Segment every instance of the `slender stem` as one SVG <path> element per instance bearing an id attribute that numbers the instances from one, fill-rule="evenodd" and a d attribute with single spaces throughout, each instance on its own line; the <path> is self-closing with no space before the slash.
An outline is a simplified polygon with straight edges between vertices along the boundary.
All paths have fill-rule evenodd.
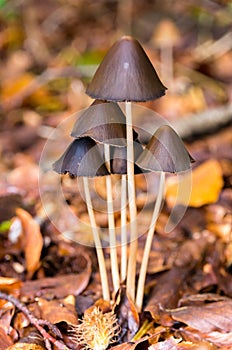
<path id="1" fill-rule="evenodd" d="M 95 219 L 94 212 L 92 206 L 91 198 L 90 193 L 88 179 L 87 177 L 83 177 L 84 190 L 85 194 L 86 203 L 92 229 L 95 246 L 96 250 L 99 267 L 100 274 L 101 278 L 102 290 L 104 300 L 110 301 L 110 295 L 108 281 L 106 268 L 104 256 L 101 242 L 98 230 Z"/>
<path id="2" fill-rule="evenodd" d="M 127 166 L 128 188 L 129 209 L 130 217 L 130 248 L 128 264 L 127 281 L 127 285 L 126 287 L 127 293 L 134 302 L 135 296 L 135 289 L 136 267 L 136 261 L 138 244 L 137 225 L 137 216 L 136 197 L 135 190 L 134 167 L 134 157 L 133 136 L 132 119 L 131 106 L 131 102 L 126 102 L 126 119 L 127 149 Z"/>
<path id="3" fill-rule="evenodd" d="M 111 177 L 110 176 L 106 176 L 106 180 L 107 202 L 108 224 L 109 233 L 110 247 L 111 269 L 112 278 L 114 290 L 115 294 L 117 292 L 120 286 L 120 281 L 118 264 L 117 253 L 117 247 L 116 240 L 115 227 L 114 210 L 113 206 L 112 187 Z M 108 144 L 104 144 L 105 160 L 105 162 L 108 167 L 108 168 L 110 172 L 110 147 Z"/>
<path id="4" fill-rule="evenodd" d="M 127 208 L 126 209 L 127 202 L 126 204 L 127 196 L 127 180 L 126 175 L 122 175 L 121 180 L 121 282 L 125 281 L 126 280 L 127 268 L 127 228 L 126 224 Z"/>
<path id="5" fill-rule="evenodd" d="M 159 214 L 164 194 L 165 177 L 165 173 L 161 171 L 160 175 L 160 179 L 159 188 L 153 213 L 152 217 L 151 222 L 147 236 L 141 265 L 140 270 L 137 289 L 136 301 L 136 305 L 139 311 L 141 311 L 142 307 L 144 293 L 145 283 L 146 274 L 149 257 L 150 252 L 154 233 L 155 227 Z"/>

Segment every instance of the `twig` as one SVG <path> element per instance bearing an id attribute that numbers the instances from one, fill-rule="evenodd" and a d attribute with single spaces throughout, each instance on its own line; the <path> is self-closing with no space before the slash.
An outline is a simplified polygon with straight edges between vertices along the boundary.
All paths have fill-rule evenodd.
<path id="1" fill-rule="evenodd" d="M 21 311 L 24 313 L 29 320 L 32 325 L 34 325 L 43 337 L 46 342 L 49 342 L 56 346 L 58 349 L 63 350 L 70 350 L 64 343 L 56 339 L 47 332 L 42 326 L 47 325 L 57 336 L 62 337 L 62 336 L 58 328 L 54 325 L 49 322 L 49 321 L 36 318 L 28 309 L 27 307 L 16 298 L 0 291 L 0 299 L 2 299 L 6 300 L 10 302 Z"/>
<path id="2" fill-rule="evenodd" d="M 232 102 L 227 104 L 213 109 L 209 109 L 203 112 L 195 114 L 190 114 L 183 117 L 172 122 L 173 127 L 182 138 L 186 138 L 195 135 L 200 135 L 219 128 L 220 127 L 227 124 L 232 121 Z"/>
<path id="3" fill-rule="evenodd" d="M 217 130 L 221 127 L 227 125 L 232 122 L 232 102 L 218 107 L 208 109 L 202 112 L 191 114 L 186 115 L 172 121 L 171 125 L 176 131 L 181 138 L 186 139 L 192 136 L 199 135 L 203 135 L 210 132 Z M 145 129 L 150 131 L 150 133 L 155 132 L 156 129 L 152 129 L 150 119 L 144 119 L 143 126 Z M 141 140 L 144 144 L 145 143 L 149 142 L 149 137 L 145 135 Z"/>
<path id="4" fill-rule="evenodd" d="M 215 59 L 219 57 L 220 57 L 232 49 L 232 32 L 230 31 L 217 40 L 212 42 L 206 42 L 196 48 L 194 52 L 195 58 L 199 61 L 204 61 L 208 59 L 214 58 Z"/>

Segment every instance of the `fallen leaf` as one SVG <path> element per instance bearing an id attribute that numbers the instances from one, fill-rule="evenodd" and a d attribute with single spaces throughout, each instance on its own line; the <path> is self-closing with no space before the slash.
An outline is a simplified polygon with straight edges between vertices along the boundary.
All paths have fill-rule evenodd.
<path id="1" fill-rule="evenodd" d="M 78 274 L 71 274 L 61 275 L 57 277 L 47 278 L 42 278 L 38 280 L 32 281 L 26 281 L 22 286 L 21 291 L 21 295 L 24 299 L 28 300 L 32 300 L 36 297 L 53 298 L 64 298 L 69 295 L 77 295 L 81 293 L 88 285 L 91 274 L 91 264 L 90 259 L 86 257 L 86 265 L 82 272 Z"/>
<path id="2" fill-rule="evenodd" d="M 178 344 L 181 340 L 181 338 L 178 339 L 171 337 L 170 338 L 162 342 L 159 342 L 150 346 L 148 349 L 149 350 L 178 350 Z"/>
<path id="3" fill-rule="evenodd" d="M 202 338 L 205 339 L 210 342 L 220 347 L 221 350 L 222 348 L 223 347 L 227 347 L 227 349 L 231 349 L 232 345 L 232 332 L 227 333 L 223 333 L 215 331 L 213 332 L 209 332 L 211 333 L 204 335 L 206 336 Z"/>
<path id="4" fill-rule="evenodd" d="M 4 300 L 0 300 L 0 328 L 2 329 L 8 334 L 12 319 L 15 311 L 15 307 L 9 302 Z"/>
<path id="5" fill-rule="evenodd" d="M 19 280 L 15 278 L 3 277 L 0 276 L 0 290 L 7 293 L 8 292 L 12 295 L 16 296 L 19 294 L 19 290 L 21 286 L 22 282 Z"/>
<path id="6" fill-rule="evenodd" d="M 53 324 L 59 323 L 61 322 L 65 322 L 72 325 L 77 325 L 78 321 L 75 308 L 75 297 L 70 295 L 64 299 L 55 300 L 51 300 L 47 301 L 46 299 L 40 298 L 38 301 L 39 306 L 41 313 L 41 318 L 49 321 Z"/>
<path id="7" fill-rule="evenodd" d="M 185 340 L 193 342 L 198 342 L 202 340 L 202 343 L 207 344 L 208 347 L 206 347 L 202 348 L 202 347 L 198 348 L 197 346 L 192 349 L 195 350 L 214 350 L 218 349 L 223 350 L 231 350 L 232 346 L 232 332 L 226 333 L 221 333 L 216 331 L 208 333 L 202 333 L 198 330 L 192 329 L 191 327 L 187 327 L 185 328 L 181 328 L 180 331 L 181 334 Z"/>
<path id="8" fill-rule="evenodd" d="M 121 288 L 118 293 L 117 296 L 115 304 L 115 313 L 119 321 L 119 324 L 121 328 L 120 339 L 121 340 L 125 339 L 128 340 L 132 339 L 135 334 L 138 330 L 140 321 L 139 320 L 139 316 L 136 308 L 134 304 L 131 300 L 127 295 L 125 289 L 126 288 Z"/>
<path id="9" fill-rule="evenodd" d="M 32 276 L 39 266 L 41 252 L 43 245 L 43 239 L 40 231 L 40 227 L 38 223 L 34 220 L 30 214 L 21 208 L 18 208 L 16 211 L 17 216 L 19 217 L 22 223 L 23 231 L 22 239 L 22 243 L 24 248 L 26 264 L 26 268 L 30 276 Z"/>
<path id="10" fill-rule="evenodd" d="M 232 300 L 228 300 L 222 301 L 215 302 L 201 306 L 190 306 L 177 309 L 170 312 L 174 320 L 187 324 L 187 325 L 204 333 L 215 331 L 223 331 L 221 333 L 232 332 Z"/>
<path id="11" fill-rule="evenodd" d="M 185 295 L 179 300 L 178 305 L 181 306 L 192 306 L 193 304 L 196 305 L 200 306 L 205 304 L 207 302 L 215 302 L 227 300 L 231 300 L 228 297 L 212 293 L 204 293 L 202 294 L 195 294 Z"/>
<path id="12" fill-rule="evenodd" d="M 116 350 L 132 350 L 132 348 L 133 344 L 129 342 L 127 342 L 111 347 L 111 349 Z"/>
<path id="13" fill-rule="evenodd" d="M 199 207 L 210 203 L 214 203 L 218 200 L 223 184 L 222 170 L 220 165 L 218 161 L 212 159 L 207 161 L 203 163 L 197 167 L 192 171 L 192 187 L 191 191 L 190 198 L 184 198 L 181 194 L 177 196 L 179 186 L 184 189 L 186 187 L 189 192 L 189 187 L 190 181 L 189 174 L 184 174 L 180 177 L 171 177 L 167 179 L 166 194 L 166 198 L 168 206 L 172 207 L 177 204 L 181 204 L 190 206 L 195 207 Z"/>
<path id="14" fill-rule="evenodd" d="M 1 327 L 0 328 L 0 350 L 4 350 L 8 348 L 7 347 L 11 346 L 13 342 L 12 341 L 11 339 Z"/>
<path id="15" fill-rule="evenodd" d="M 121 344 L 111 347 L 112 350 L 136 350 L 136 348 L 140 350 L 147 350 L 148 348 L 148 337 L 144 337 L 135 342 L 125 342 Z"/>
<path id="16" fill-rule="evenodd" d="M 174 265 L 171 270 L 165 272 L 157 279 L 157 283 L 153 289 L 149 296 L 149 300 L 145 309 L 145 311 L 149 311 L 152 315 L 152 317 L 156 320 L 162 317 L 162 321 L 160 320 L 161 324 L 165 326 L 165 325 L 169 324 L 169 320 L 168 316 L 163 319 L 162 312 L 160 315 L 160 310 L 166 308 L 170 309 L 177 306 L 179 300 L 182 295 L 183 291 L 183 284 L 186 280 L 186 279 L 192 272 L 195 267 L 201 260 L 204 255 L 205 251 L 208 246 L 208 241 L 207 237 L 203 237 L 193 240 L 187 240 L 180 246 L 176 255 L 175 261 Z"/>
<path id="17" fill-rule="evenodd" d="M 7 350 L 46 350 L 46 348 L 36 344 L 23 342 L 18 342 L 11 346 L 6 349 Z"/>
<path id="18" fill-rule="evenodd" d="M 47 109 L 52 110 L 60 109 L 63 107 L 61 102 L 57 98 L 53 97 L 46 86 L 40 86 L 36 78 L 33 74 L 27 72 L 14 79 L 10 80 L 5 80 L 1 92 L 1 98 L 3 102 L 6 106 L 11 106 L 11 102 L 15 100 L 27 103 L 35 107 L 38 106 L 42 106 L 43 109 Z"/>

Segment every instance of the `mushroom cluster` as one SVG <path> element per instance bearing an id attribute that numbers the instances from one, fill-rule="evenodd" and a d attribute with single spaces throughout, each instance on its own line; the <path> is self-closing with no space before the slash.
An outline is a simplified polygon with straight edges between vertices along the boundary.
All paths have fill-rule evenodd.
<path id="1" fill-rule="evenodd" d="M 165 172 L 172 173 L 182 172 L 190 169 L 192 159 L 185 148 L 180 138 L 170 126 L 164 125 L 157 130 L 145 148 L 139 142 L 137 133 L 133 130 L 132 109 L 132 102 L 142 102 L 155 99 L 164 95 L 166 88 L 160 80 L 152 64 L 142 47 L 136 39 L 125 35 L 113 45 L 104 58 L 87 88 L 86 93 L 95 100 L 90 107 L 85 110 L 75 124 L 71 133 L 74 140 L 61 157 L 54 163 L 53 168 L 56 172 L 63 174 L 67 173 L 75 177 L 83 177 L 85 197 L 96 249 L 98 260 L 104 299 L 110 300 L 110 293 L 103 251 L 99 231 L 96 224 L 87 177 L 106 176 L 107 208 L 112 280 L 115 294 L 118 290 L 121 282 L 126 281 L 126 288 L 128 296 L 135 302 L 139 311 L 142 307 L 146 272 L 155 226 L 164 196 Z M 138 243 L 136 193 L 134 176 L 140 172 L 156 172 L 160 174 L 160 185 L 150 226 L 148 232 L 138 282 L 136 295 L 136 262 Z M 111 174 L 121 174 L 121 269 L 118 263 L 112 190 Z M 127 216 L 127 198 L 129 210 L 129 244 L 126 230 Z M 118 102 L 125 102 L 125 116 L 119 106 Z M 104 152 L 100 151 L 99 144 L 104 144 Z"/>

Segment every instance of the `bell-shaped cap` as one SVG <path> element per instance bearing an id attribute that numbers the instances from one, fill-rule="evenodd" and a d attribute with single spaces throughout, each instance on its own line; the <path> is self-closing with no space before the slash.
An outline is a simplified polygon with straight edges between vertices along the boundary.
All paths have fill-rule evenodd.
<path id="1" fill-rule="evenodd" d="M 111 169 L 110 169 L 112 174 L 127 174 L 127 147 L 111 147 L 111 162 L 110 160 Z M 143 152 L 143 148 L 141 144 L 137 139 L 133 144 L 134 152 L 134 159 L 138 158 L 141 153 Z M 135 163 L 134 166 L 134 174 L 140 174 L 144 172 L 144 171 L 139 168 Z"/>
<path id="2" fill-rule="evenodd" d="M 87 88 L 86 93 L 93 98 L 101 99 L 111 101 L 144 101 L 153 100 L 162 96 L 165 94 L 166 87 L 161 82 L 152 64 L 142 47 L 137 40 L 129 36 L 124 36 L 111 47 L 98 68 L 92 80 Z"/>
<path id="3" fill-rule="evenodd" d="M 100 100 L 95 100 L 88 109 L 84 111 L 74 125 L 71 135 L 72 137 L 77 138 L 88 136 L 98 142 L 117 146 L 121 147 L 126 146 L 126 118 L 122 111 L 117 103 Z"/>
<path id="4" fill-rule="evenodd" d="M 171 173 L 177 173 L 186 171 L 190 169 L 191 165 L 194 161 L 186 149 L 181 139 L 177 134 L 171 127 L 167 125 L 163 125 L 156 131 L 146 147 L 136 161 L 136 164 L 141 168 L 147 170 L 160 172 L 161 171 Z"/>
<path id="5" fill-rule="evenodd" d="M 175 23 L 171 19 L 167 18 L 168 19 L 163 19 L 157 26 L 153 34 L 153 42 L 157 45 L 155 46 L 163 47 L 167 47 L 176 46 L 180 43 L 181 39 L 181 36 L 178 28 Z"/>
<path id="6" fill-rule="evenodd" d="M 72 142 L 68 147 L 61 157 L 53 164 L 53 170 L 60 174 L 64 174 L 68 173 L 70 176 L 77 177 L 90 177 L 110 175 L 106 167 L 97 145 L 91 138 L 85 137 L 86 138 L 77 139 Z"/>

